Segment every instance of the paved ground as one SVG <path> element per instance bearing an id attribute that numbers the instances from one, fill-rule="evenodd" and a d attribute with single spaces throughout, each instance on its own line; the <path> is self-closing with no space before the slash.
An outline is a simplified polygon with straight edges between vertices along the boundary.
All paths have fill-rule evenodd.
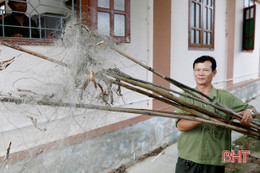
<path id="1" fill-rule="evenodd" d="M 127 169 L 127 172 L 130 173 L 173 173 L 175 172 L 175 165 L 177 161 L 177 143 L 174 144 L 169 146 L 156 156 L 150 157 L 143 161 L 137 163 Z"/>
<path id="2" fill-rule="evenodd" d="M 178 155 L 177 147 L 177 143 L 176 143 L 169 146 L 165 149 L 158 155 L 156 156 L 150 157 L 145 160 L 138 162 L 127 169 L 127 172 L 130 173 L 142 173 L 146 172 L 153 173 L 159 173 L 157 172 L 164 173 L 174 173 L 175 171 L 175 166 L 177 161 Z M 249 101 L 249 104 L 253 105 L 257 110 L 260 114 L 260 95 L 255 98 Z M 233 137 L 237 138 L 241 134 L 235 133 L 234 132 Z"/>

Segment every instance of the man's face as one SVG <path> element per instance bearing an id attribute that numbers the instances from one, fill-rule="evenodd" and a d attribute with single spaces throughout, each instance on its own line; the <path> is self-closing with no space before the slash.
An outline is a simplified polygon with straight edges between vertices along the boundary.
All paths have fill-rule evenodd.
<path id="1" fill-rule="evenodd" d="M 204 86 L 211 85 L 212 80 L 216 73 L 216 70 L 212 71 L 212 67 L 211 69 L 212 63 L 210 61 L 206 61 L 202 63 L 196 63 L 194 67 L 194 77 L 197 84 L 198 85 Z"/>
<path id="2" fill-rule="evenodd" d="M 24 14 L 27 10 L 27 5 L 26 0 L 18 0 L 20 1 L 15 2 L 17 1 L 10 1 L 9 4 L 10 8 L 15 11 L 24 12 Z"/>

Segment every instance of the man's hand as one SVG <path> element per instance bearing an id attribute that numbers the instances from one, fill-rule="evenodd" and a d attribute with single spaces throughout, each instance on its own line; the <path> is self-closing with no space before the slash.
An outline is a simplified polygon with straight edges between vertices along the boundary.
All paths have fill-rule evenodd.
<path id="1" fill-rule="evenodd" d="M 248 125 L 252 122 L 253 118 L 253 116 L 252 112 L 248 109 L 247 109 L 243 111 L 238 113 L 238 114 L 242 115 L 242 119 L 240 121 L 241 124 L 244 125 Z M 249 108 L 252 110 L 255 112 L 256 112 L 254 108 Z"/>
<path id="2" fill-rule="evenodd" d="M 47 35 L 47 39 L 55 39 L 56 37 L 54 33 L 55 32 L 52 32 Z"/>

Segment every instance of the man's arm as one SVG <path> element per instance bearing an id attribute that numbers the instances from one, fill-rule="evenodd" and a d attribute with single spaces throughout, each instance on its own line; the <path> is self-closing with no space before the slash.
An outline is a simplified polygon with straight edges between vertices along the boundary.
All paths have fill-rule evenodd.
<path id="1" fill-rule="evenodd" d="M 200 124 L 202 123 L 200 122 L 188 120 L 182 119 L 180 120 L 179 120 L 177 124 L 177 128 L 181 131 L 183 131 L 190 130 L 194 128 Z"/>

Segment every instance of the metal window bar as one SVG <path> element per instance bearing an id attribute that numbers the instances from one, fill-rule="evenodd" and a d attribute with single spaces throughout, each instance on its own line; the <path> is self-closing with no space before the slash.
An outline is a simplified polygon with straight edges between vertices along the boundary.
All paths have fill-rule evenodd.
<path id="1" fill-rule="evenodd" d="M 47 37 L 49 33 L 53 32 L 54 33 L 56 38 L 59 38 L 60 34 L 61 34 L 65 24 L 70 20 L 75 18 L 76 14 L 75 3 L 78 0 L 30 0 L 24 1 L 18 0 L 14 0 L 12 1 L 19 2 L 23 2 L 27 4 L 27 12 L 22 12 L 9 10 L 5 9 L 5 13 L 2 13 L 2 20 L 0 23 L 0 27 L 2 31 L 0 37 L 9 37 L 10 39 L 10 36 L 6 36 L 6 32 L 5 30 L 7 27 L 12 28 L 16 28 L 29 29 L 29 37 L 25 37 L 27 38 L 36 39 L 32 37 L 32 30 L 37 29 L 39 33 L 39 38 L 35 38 L 38 39 L 48 39 Z M 5 24 L 6 13 L 11 14 L 12 12 L 21 13 L 25 14 L 29 19 L 29 26 L 23 26 L 9 25 Z M 79 7 L 80 11 L 79 12 L 80 22 L 81 20 L 81 0 L 80 0 Z M 33 27 L 31 21 L 31 19 L 35 21 L 37 23 L 37 27 Z M 66 5 L 69 4 L 70 6 Z"/>

